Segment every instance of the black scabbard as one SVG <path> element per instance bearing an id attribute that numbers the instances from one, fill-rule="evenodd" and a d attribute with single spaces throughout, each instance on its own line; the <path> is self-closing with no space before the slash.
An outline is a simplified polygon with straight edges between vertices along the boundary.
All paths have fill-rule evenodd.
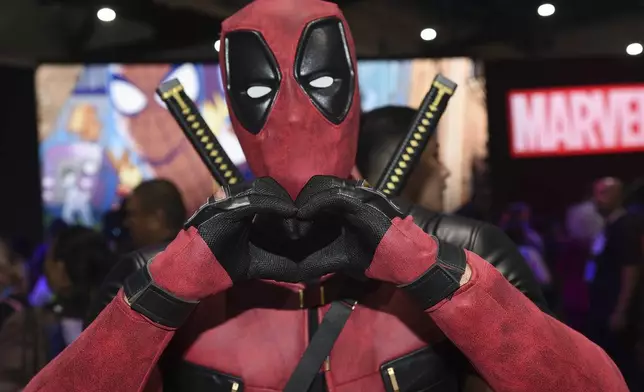
<path id="1" fill-rule="evenodd" d="M 404 187 L 413 169 L 418 163 L 423 152 L 432 136 L 435 132 L 439 121 L 447 106 L 449 100 L 456 90 L 457 84 L 443 76 L 439 74 L 435 78 L 419 109 L 417 114 L 406 136 L 402 141 L 377 184 L 376 188 L 391 197 L 398 196 Z"/>
<path id="2" fill-rule="evenodd" d="M 161 84 L 157 89 L 157 94 L 163 101 L 172 115 L 219 185 L 233 185 L 244 181 L 243 175 L 233 163 L 201 115 L 196 105 L 185 92 L 183 87 L 177 79 L 173 79 Z"/>

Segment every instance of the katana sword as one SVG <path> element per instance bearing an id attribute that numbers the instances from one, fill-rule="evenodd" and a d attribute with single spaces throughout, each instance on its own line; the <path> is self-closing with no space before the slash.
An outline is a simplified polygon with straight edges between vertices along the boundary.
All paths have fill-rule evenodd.
<path id="1" fill-rule="evenodd" d="M 165 103 L 169 111 L 217 182 L 221 186 L 227 184 L 232 185 L 243 182 L 245 178 L 229 157 L 201 115 L 196 105 L 185 92 L 184 88 L 178 79 L 172 79 L 161 84 L 157 89 L 157 94 Z"/>
<path id="2" fill-rule="evenodd" d="M 424 150 L 435 132 L 439 121 L 447 106 L 449 100 L 455 92 L 457 84 L 443 76 L 439 74 L 434 79 L 430 89 L 422 102 L 407 134 L 400 144 L 394 155 L 387 166 L 385 171 L 377 183 L 376 188 L 391 197 L 398 196 L 404 187 L 413 169 L 417 165 Z"/>

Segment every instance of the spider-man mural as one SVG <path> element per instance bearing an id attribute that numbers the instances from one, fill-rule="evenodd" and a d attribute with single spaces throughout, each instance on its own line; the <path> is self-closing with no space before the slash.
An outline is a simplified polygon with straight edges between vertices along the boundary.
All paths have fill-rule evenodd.
<path id="1" fill-rule="evenodd" d="M 187 208 L 191 211 L 198 207 L 216 186 L 211 176 L 155 92 L 156 86 L 168 79 L 179 79 L 189 95 L 202 110 L 202 114 L 235 163 L 245 171 L 245 158 L 230 127 L 218 67 L 191 64 L 173 65 L 161 64 L 157 65 L 120 65 L 86 66 L 80 72 L 72 93 L 62 105 L 52 131 L 42 137 L 41 152 L 43 163 L 43 196 L 49 218 L 60 216 L 67 221 L 91 226 L 97 224 L 102 213 L 116 204 L 144 179 L 155 177 L 168 178 L 182 190 Z"/>

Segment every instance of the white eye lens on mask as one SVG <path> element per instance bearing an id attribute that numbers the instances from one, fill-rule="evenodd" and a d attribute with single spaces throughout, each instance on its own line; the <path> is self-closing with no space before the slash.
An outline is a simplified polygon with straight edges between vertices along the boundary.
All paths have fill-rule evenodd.
<path id="1" fill-rule="evenodd" d="M 247 89 L 247 93 L 250 98 L 261 98 L 269 94 L 272 90 L 270 87 L 264 86 L 252 86 Z"/>
<path id="2" fill-rule="evenodd" d="M 329 76 L 323 76 L 313 80 L 309 83 L 311 87 L 323 89 L 321 88 L 327 88 L 331 86 L 334 82 L 333 78 Z"/>

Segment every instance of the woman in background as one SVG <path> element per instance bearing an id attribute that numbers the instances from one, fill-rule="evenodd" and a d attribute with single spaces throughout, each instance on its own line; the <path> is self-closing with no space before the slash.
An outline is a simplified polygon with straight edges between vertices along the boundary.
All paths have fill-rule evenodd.
<path id="1" fill-rule="evenodd" d="M 55 296 L 54 310 L 60 316 L 60 329 L 58 333 L 59 343 L 63 348 L 70 344 L 82 331 L 83 321 L 92 298 L 110 269 L 115 258 L 103 236 L 93 230 L 79 226 L 70 226 L 60 232 L 52 246 L 45 262 L 45 274 L 48 284 Z"/>

